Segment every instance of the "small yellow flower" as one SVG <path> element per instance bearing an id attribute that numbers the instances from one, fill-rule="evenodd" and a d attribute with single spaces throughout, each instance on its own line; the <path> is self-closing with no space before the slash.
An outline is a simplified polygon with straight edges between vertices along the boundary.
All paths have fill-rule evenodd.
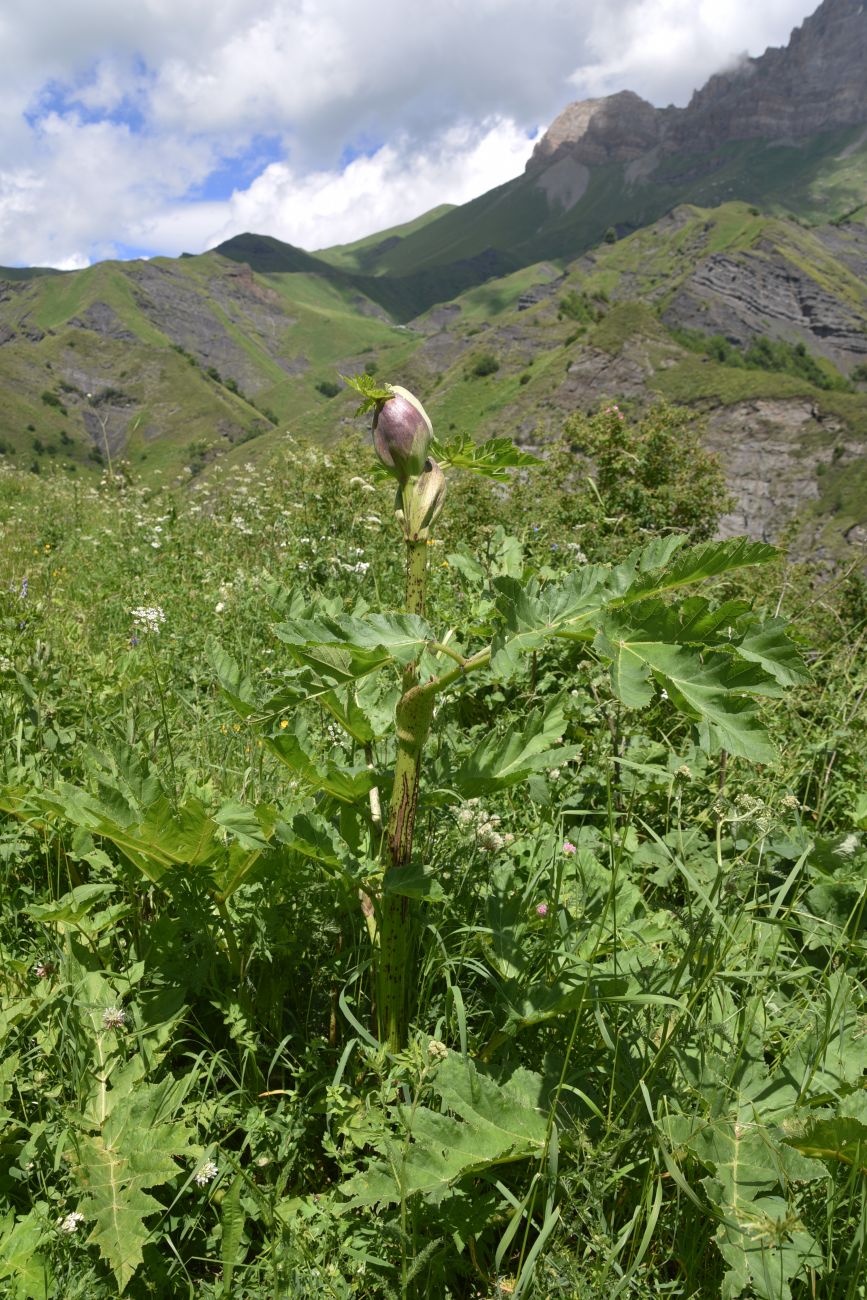
<path id="1" fill-rule="evenodd" d="M 279 725 L 281 730 L 284 729 L 288 726 L 288 719 L 281 719 Z"/>

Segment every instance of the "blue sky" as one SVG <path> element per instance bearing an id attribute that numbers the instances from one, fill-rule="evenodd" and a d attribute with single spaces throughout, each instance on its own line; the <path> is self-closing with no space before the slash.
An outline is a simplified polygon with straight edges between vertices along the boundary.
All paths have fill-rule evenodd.
<path id="1" fill-rule="evenodd" d="M 521 172 L 536 136 L 571 101 L 631 88 L 657 104 L 682 103 L 711 74 L 745 54 L 782 44 L 813 7 L 808 0 L 727 0 L 535 0 L 363 0 L 125 0 L 2 0 L 0 31 L 4 68 L 0 88 L 0 264 L 82 266 L 103 258 L 201 251 L 242 230 L 256 230 L 314 250 L 408 220 L 440 202 L 464 202 Z"/>

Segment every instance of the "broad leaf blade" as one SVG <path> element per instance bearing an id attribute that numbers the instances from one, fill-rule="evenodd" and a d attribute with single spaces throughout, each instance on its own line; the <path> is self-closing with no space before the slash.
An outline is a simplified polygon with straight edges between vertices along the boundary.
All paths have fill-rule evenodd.
<path id="1" fill-rule="evenodd" d="M 467 799 L 520 783 L 534 772 L 560 765 L 576 755 L 578 748 L 574 746 L 554 746 L 567 728 L 563 700 L 554 701 L 545 709 L 531 713 L 523 729 L 507 732 L 505 736 L 491 735 L 483 740 L 472 754 L 468 756 L 449 783 Z"/>

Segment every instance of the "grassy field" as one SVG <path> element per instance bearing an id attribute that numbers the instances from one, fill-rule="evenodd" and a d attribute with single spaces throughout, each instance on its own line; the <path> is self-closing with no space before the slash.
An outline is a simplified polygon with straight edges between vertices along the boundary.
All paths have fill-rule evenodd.
<path id="1" fill-rule="evenodd" d="M 420 664 L 431 674 L 494 639 L 494 660 L 441 699 L 424 762 L 415 849 L 406 891 L 416 945 L 409 1039 L 397 1054 L 377 1041 L 369 900 L 394 887 L 373 866 L 373 785 L 387 808 L 400 673 L 381 647 L 403 602 L 404 548 L 392 518 L 394 485 L 381 481 L 361 422 L 330 445 L 270 433 L 271 459 L 257 440 L 181 490 L 152 479 L 73 476 L 0 467 L 0 897 L 0 1290 L 12 1300 L 172 1297 L 494 1298 L 508 1297 L 861 1300 L 867 1295 L 867 1139 L 865 586 L 852 574 L 829 580 L 779 559 L 711 580 L 676 617 L 645 600 L 635 614 L 658 638 L 703 625 L 707 677 L 693 717 L 672 682 L 647 705 L 641 676 L 607 668 L 616 622 L 593 638 L 540 640 L 520 661 L 509 658 L 539 606 L 552 627 L 596 562 L 615 561 L 679 524 L 701 539 L 724 504 L 713 466 L 702 479 L 688 439 L 672 451 L 664 420 L 633 429 L 616 410 L 573 426 L 542 468 L 520 470 L 504 483 L 449 469 L 449 496 L 429 547 L 427 618 L 437 631 Z M 746 635 L 747 664 L 725 707 L 730 745 L 703 714 L 723 652 L 763 617 L 766 631 Z M 321 641 L 324 625 L 379 629 L 358 651 Z M 576 444 L 601 458 L 596 488 L 574 472 Z M 490 378 L 466 383 L 480 405 L 501 400 Z M 758 712 L 741 692 L 765 683 Z M 609 577 L 626 591 L 629 565 Z"/>

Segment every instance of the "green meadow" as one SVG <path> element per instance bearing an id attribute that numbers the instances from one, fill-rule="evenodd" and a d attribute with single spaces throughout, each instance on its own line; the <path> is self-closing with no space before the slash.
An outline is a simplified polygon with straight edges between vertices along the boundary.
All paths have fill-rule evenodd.
<path id="1" fill-rule="evenodd" d="M 366 421 L 309 387 L 288 436 L 281 425 L 180 483 L 133 458 L 76 473 L 0 466 L 0 1292 L 12 1300 L 178 1297 L 460 1300 L 508 1297 L 861 1300 L 867 1295 L 867 812 L 863 576 L 799 564 L 765 544 L 709 541 L 727 499 L 719 467 L 701 449 L 687 413 L 659 407 L 633 420 L 614 407 L 564 422 L 541 459 L 452 435 L 545 377 L 467 376 L 432 404 L 448 488 L 442 512 L 412 552 L 426 561 L 424 609 L 405 595 L 406 544 L 394 517 L 395 488 L 375 459 Z M 384 848 L 408 690 L 433 683 L 410 857 L 397 866 Z M 293 296 L 312 361 L 344 324 L 334 287 L 296 278 Z M 402 917 L 404 1029 L 382 1033 L 384 926 Z M 403 334 L 380 322 L 352 323 L 342 348 L 391 347 L 396 378 Z M 700 358 L 688 349 L 665 375 L 679 397 Z M 724 371 L 744 387 L 755 371 L 708 364 L 708 384 Z M 489 289 L 472 290 L 466 310 L 490 312 Z M 615 310 L 598 325 L 617 343 Z"/>

